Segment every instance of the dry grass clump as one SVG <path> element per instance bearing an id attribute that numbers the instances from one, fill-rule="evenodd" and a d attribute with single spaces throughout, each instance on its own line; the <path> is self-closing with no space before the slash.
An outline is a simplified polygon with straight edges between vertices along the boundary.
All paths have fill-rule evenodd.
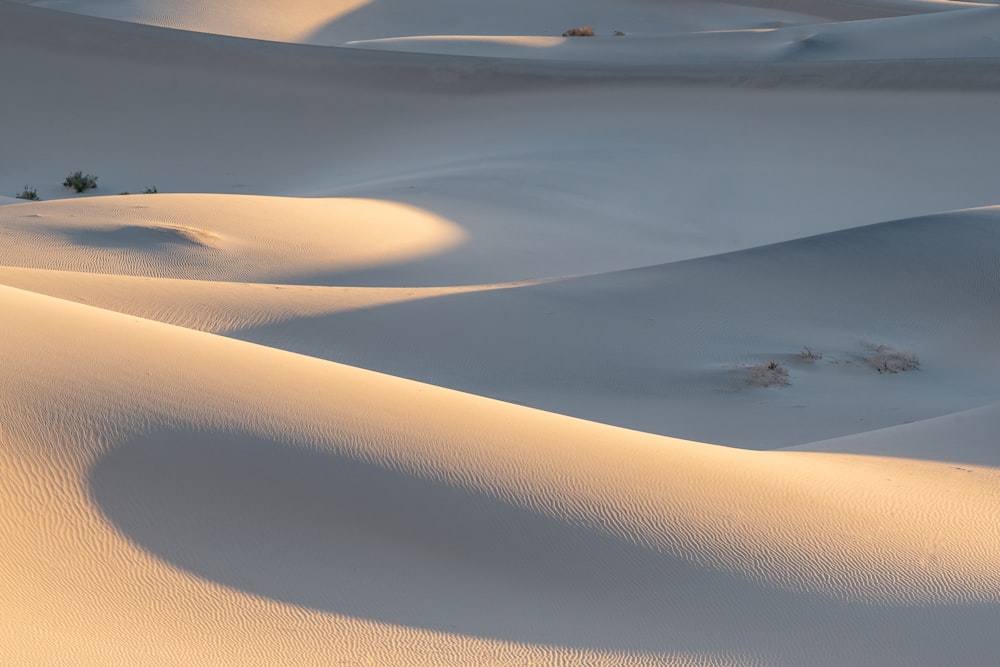
<path id="1" fill-rule="evenodd" d="M 16 198 L 24 200 L 39 201 L 40 199 L 35 188 L 25 186 L 21 193 L 16 195 Z"/>
<path id="2" fill-rule="evenodd" d="M 587 37 L 591 37 L 595 35 L 594 29 L 590 26 L 579 26 L 568 30 L 563 33 L 563 37 L 576 37 L 580 36 Z"/>
<path id="3" fill-rule="evenodd" d="M 814 361 L 822 359 L 823 357 L 822 353 L 815 351 L 808 347 L 804 346 L 798 355 L 800 360 L 809 361 Z"/>
<path id="4" fill-rule="evenodd" d="M 862 344 L 869 353 L 863 359 L 879 373 L 898 373 L 919 368 L 919 358 L 915 353 L 899 351 L 882 344 L 863 343 Z"/>
<path id="5" fill-rule="evenodd" d="M 775 361 L 758 364 L 748 368 L 749 374 L 747 378 L 747 383 L 752 386 L 768 387 L 773 386 L 787 386 L 791 385 L 788 371 L 783 365 Z"/>

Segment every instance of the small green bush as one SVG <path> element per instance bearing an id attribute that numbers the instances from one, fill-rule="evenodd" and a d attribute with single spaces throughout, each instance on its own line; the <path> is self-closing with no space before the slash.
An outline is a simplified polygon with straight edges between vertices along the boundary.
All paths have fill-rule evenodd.
<path id="1" fill-rule="evenodd" d="M 153 194 L 158 193 L 158 189 L 154 186 L 150 186 L 145 188 L 142 194 Z"/>
<path id="2" fill-rule="evenodd" d="M 40 199 L 35 188 L 31 188 L 26 185 L 23 190 L 20 194 L 16 195 L 16 198 L 26 200 L 38 201 Z"/>
<path id="3" fill-rule="evenodd" d="M 73 188 L 77 193 L 81 193 L 88 189 L 93 189 L 97 187 L 97 177 L 90 174 L 85 174 L 81 171 L 77 171 L 67 176 L 63 183 L 64 187 Z"/>

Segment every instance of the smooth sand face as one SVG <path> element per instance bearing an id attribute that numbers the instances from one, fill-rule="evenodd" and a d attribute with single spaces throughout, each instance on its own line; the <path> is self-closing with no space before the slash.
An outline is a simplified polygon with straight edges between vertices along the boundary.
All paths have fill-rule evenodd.
<path id="1" fill-rule="evenodd" d="M 998 357 L 1000 106 L 996 7 L 900 0 L 841 3 L 467 2 L 246 2 L 0 2 L 0 121 L 5 129 L 1 175 L 0 260 L 0 665 L 994 665 L 1000 648 L 1000 479 Z M 98 175 L 98 189 L 77 195 L 58 184 L 78 167 Z M 597 38 L 561 37 L 563 29 L 593 23 Z M 13 198 L 27 184 L 43 202 Z M 162 194 L 117 195 L 155 184 Z"/>
<path id="2" fill-rule="evenodd" d="M 465 234 L 460 227 L 436 215 L 394 202 L 353 199 L 315 199 L 248 196 L 163 194 L 42 202 L 29 206 L 0 209 L 6 230 L 2 249 L 8 265 L 91 273 L 217 281 L 272 282 L 321 284 L 340 273 L 415 260 L 442 252 L 461 244 Z"/>

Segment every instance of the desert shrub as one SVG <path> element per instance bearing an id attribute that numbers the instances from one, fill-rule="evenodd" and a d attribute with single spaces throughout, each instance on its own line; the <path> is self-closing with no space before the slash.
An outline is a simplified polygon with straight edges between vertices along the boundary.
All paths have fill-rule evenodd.
<path id="1" fill-rule="evenodd" d="M 799 354 L 799 358 L 806 361 L 813 361 L 822 359 L 823 357 L 822 353 L 816 352 L 811 349 L 811 348 L 804 346 Z"/>
<path id="2" fill-rule="evenodd" d="M 898 373 L 919 368 L 919 358 L 915 353 L 899 351 L 883 344 L 862 343 L 868 352 L 864 359 L 867 363 L 879 373 Z"/>
<path id="3" fill-rule="evenodd" d="M 579 26 L 568 30 L 563 33 L 563 37 L 574 37 L 581 36 L 590 37 L 594 36 L 594 29 L 590 26 Z"/>
<path id="4" fill-rule="evenodd" d="M 758 364 L 748 368 L 749 374 L 747 380 L 748 385 L 765 387 L 776 386 L 787 386 L 791 385 L 788 371 L 783 365 L 775 361 Z"/>
<path id="5" fill-rule="evenodd" d="M 90 174 L 85 174 L 81 171 L 77 171 L 67 176 L 63 183 L 64 187 L 73 188 L 77 193 L 81 193 L 88 189 L 92 189 L 97 187 L 97 177 Z"/>
<path id="6" fill-rule="evenodd" d="M 20 194 L 16 195 L 16 198 L 26 200 L 38 201 L 39 199 L 36 189 L 25 186 L 23 190 Z"/>
<path id="7" fill-rule="evenodd" d="M 144 190 L 142 194 L 153 194 L 158 193 L 158 189 L 154 186 L 149 186 L 144 189 Z"/>
<path id="8" fill-rule="evenodd" d="M 615 30 L 613 33 L 614 36 L 624 36 L 627 34 L 626 33 L 620 30 Z"/>

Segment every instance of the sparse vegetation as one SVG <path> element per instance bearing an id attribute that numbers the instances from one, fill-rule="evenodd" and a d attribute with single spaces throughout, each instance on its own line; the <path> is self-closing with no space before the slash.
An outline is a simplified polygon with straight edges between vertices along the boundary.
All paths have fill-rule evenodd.
<path id="1" fill-rule="evenodd" d="M 811 364 L 823 360 L 822 367 L 837 366 L 866 366 L 881 374 L 894 374 L 919 369 L 920 361 L 916 353 L 894 349 L 887 345 L 861 341 L 862 354 L 852 353 L 826 355 L 807 346 L 803 346 L 797 355 L 790 354 L 779 357 L 786 363 L 793 364 L 797 362 Z M 734 369 L 742 386 L 770 387 L 775 386 L 788 386 L 792 384 L 788 368 L 781 362 L 774 360 L 765 363 L 738 366 Z"/>
<path id="2" fill-rule="evenodd" d="M 77 193 L 81 193 L 88 189 L 93 189 L 97 187 L 97 177 L 90 174 L 85 174 L 81 171 L 77 171 L 67 176 L 63 183 L 64 187 L 73 188 Z"/>
<path id="3" fill-rule="evenodd" d="M 823 357 L 822 353 L 816 352 L 810 348 L 805 345 L 799 353 L 799 358 L 806 361 L 814 361 L 822 359 Z"/>
<path id="4" fill-rule="evenodd" d="M 780 363 L 772 360 L 771 362 L 758 364 L 748 368 L 749 374 L 747 381 L 749 385 L 762 387 L 779 386 L 787 386 L 791 385 L 788 370 Z"/>
<path id="5" fill-rule="evenodd" d="M 15 197 L 19 199 L 36 201 L 40 200 L 36 189 L 25 186 L 22 192 Z"/>
<path id="6" fill-rule="evenodd" d="M 154 186 L 149 186 L 144 189 L 143 194 L 153 194 L 158 193 L 158 189 Z"/>
<path id="7" fill-rule="evenodd" d="M 899 351 L 883 344 L 861 343 L 869 353 L 863 359 L 879 373 L 899 373 L 919 368 L 919 358 L 915 353 Z"/>
<path id="8" fill-rule="evenodd" d="M 563 37 L 591 37 L 595 35 L 594 30 L 591 26 L 579 26 L 568 30 L 563 33 Z"/>
<path id="9" fill-rule="evenodd" d="M 614 36 L 624 36 L 627 34 L 626 33 L 620 30 L 615 30 L 613 33 Z"/>

